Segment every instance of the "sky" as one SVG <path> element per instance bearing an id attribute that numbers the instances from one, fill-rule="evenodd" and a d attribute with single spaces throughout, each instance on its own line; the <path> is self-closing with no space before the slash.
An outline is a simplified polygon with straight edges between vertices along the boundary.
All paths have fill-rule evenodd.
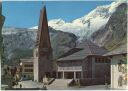
<path id="1" fill-rule="evenodd" d="M 2 12 L 6 19 L 5 20 L 4 27 L 8 27 L 25 28 L 30 28 L 38 25 L 40 13 L 40 11 L 43 7 L 43 5 L 41 1 L 3 1 L 2 6 Z M 86 15 L 87 14 L 98 6 L 105 5 L 107 5 L 111 3 L 111 1 L 46 1 L 45 3 L 47 11 L 47 14 L 48 20 L 57 19 L 61 18 L 62 19 L 66 21 L 66 22 L 70 22 L 75 19 L 79 18 Z"/>

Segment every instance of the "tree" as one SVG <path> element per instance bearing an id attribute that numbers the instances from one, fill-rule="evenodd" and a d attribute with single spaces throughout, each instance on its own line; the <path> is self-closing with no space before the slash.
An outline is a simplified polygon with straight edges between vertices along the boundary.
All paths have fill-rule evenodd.
<path id="1" fill-rule="evenodd" d="M 8 67 L 4 69 L 4 75 L 3 79 L 5 84 L 7 84 L 9 88 L 12 88 L 14 80 L 14 78 L 11 73 L 11 71 L 9 67 Z"/>

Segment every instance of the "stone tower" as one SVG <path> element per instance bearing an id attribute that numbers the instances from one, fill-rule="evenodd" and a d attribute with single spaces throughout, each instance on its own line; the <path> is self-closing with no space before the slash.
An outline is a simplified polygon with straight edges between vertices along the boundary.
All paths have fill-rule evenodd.
<path id="1" fill-rule="evenodd" d="M 50 75 L 52 72 L 52 49 L 50 41 L 50 37 L 48 27 L 47 15 L 46 11 L 46 7 L 44 5 L 44 7 L 40 12 L 39 27 L 38 25 L 37 40 L 36 47 L 34 51 L 34 80 L 39 82 L 42 81 L 44 76 L 46 75 Z"/>

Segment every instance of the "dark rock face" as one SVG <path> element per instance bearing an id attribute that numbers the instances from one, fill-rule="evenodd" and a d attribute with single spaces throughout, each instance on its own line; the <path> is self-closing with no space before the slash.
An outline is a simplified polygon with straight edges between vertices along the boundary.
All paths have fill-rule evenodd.
<path id="1" fill-rule="evenodd" d="M 2 57 L 3 51 L 3 41 L 2 32 L 2 28 L 4 21 L 5 18 L 4 17 L 2 14 L 2 3 L 0 1 L 0 59 Z"/>
<path id="2" fill-rule="evenodd" d="M 36 44 L 36 40 L 37 30 L 27 29 L 17 28 L 13 28 L 9 27 L 11 28 L 3 28 L 3 35 L 4 39 L 3 37 L 5 48 L 5 52 L 9 60 L 10 59 L 24 58 L 31 57 L 33 54 L 33 48 L 34 48 Z M 58 57 L 69 50 L 70 49 L 74 47 L 76 42 L 77 38 L 74 34 L 65 32 L 62 32 L 58 30 L 55 30 L 50 27 L 49 26 L 50 38 L 53 51 L 53 57 L 56 58 Z"/>
<path id="3" fill-rule="evenodd" d="M 111 50 L 112 50 L 122 45 L 126 44 L 127 40 L 127 5 L 126 3 L 122 3 L 122 4 L 118 6 L 115 12 L 113 13 L 105 27 L 101 29 L 94 33 L 93 34 L 91 37 L 91 40 L 97 44 L 101 46 L 104 46 L 106 49 Z"/>
<path id="4" fill-rule="evenodd" d="M 77 38 L 74 34 L 60 31 L 53 31 L 55 32 L 51 34 L 51 43 L 52 45 L 54 58 L 58 58 L 59 57 L 66 52 L 72 48 L 75 47 L 77 39 Z M 51 28 L 50 30 L 52 30 Z"/>

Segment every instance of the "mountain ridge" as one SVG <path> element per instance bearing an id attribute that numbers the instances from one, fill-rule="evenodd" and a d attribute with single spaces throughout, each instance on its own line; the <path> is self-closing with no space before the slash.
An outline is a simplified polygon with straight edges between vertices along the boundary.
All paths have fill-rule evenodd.
<path id="1" fill-rule="evenodd" d="M 91 12 L 86 15 L 82 16 L 84 17 L 78 18 L 76 19 L 71 22 L 66 22 L 62 19 L 61 18 L 59 19 L 54 19 L 49 21 L 48 24 L 51 27 L 56 30 L 64 31 L 65 32 L 69 32 L 75 34 L 78 38 L 79 36 L 79 40 L 81 40 L 86 37 L 87 38 L 89 38 L 93 32 L 97 31 L 98 30 L 102 27 L 105 26 L 109 19 L 111 15 L 115 12 L 117 7 L 122 3 L 126 1 L 115 1 L 116 2 L 112 2 L 110 5 L 106 5 L 95 7 L 97 8 L 91 11 Z M 31 28 L 29 29 L 37 29 L 38 27 L 36 26 Z"/>
<path id="2" fill-rule="evenodd" d="M 32 57 L 33 55 L 33 50 L 34 48 L 36 43 L 37 29 L 29 29 L 15 28 L 17 29 L 11 28 L 13 30 L 9 30 L 12 32 L 6 33 L 7 32 L 6 28 L 4 29 L 3 27 L 3 40 L 5 47 L 4 45 L 5 49 L 4 47 L 5 53 L 6 55 L 8 60 L 14 60 L 14 61 L 19 59 L 20 58 L 25 58 Z M 55 30 L 50 27 L 49 28 L 51 44 L 53 49 L 53 53 L 54 59 L 55 59 L 67 51 L 75 46 L 77 39 L 77 38 L 74 34 L 60 31 L 57 31 Z"/>

